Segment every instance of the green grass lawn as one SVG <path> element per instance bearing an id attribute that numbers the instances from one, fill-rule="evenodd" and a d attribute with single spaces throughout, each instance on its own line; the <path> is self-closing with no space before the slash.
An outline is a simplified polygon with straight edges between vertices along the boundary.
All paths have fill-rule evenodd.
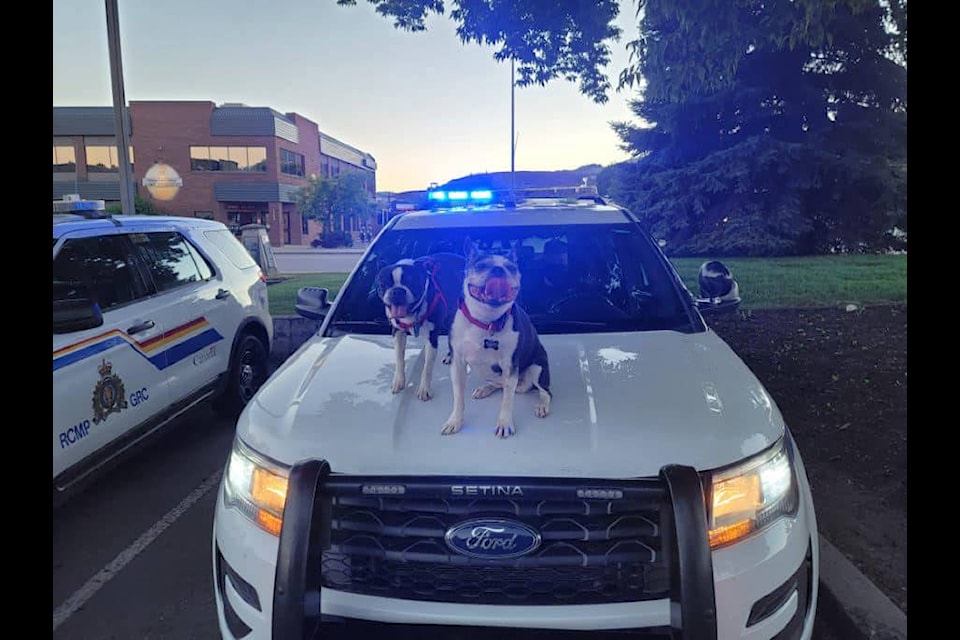
<path id="1" fill-rule="evenodd" d="M 907 302 L 907 255 L 860 255 L 854 256 L 820 256 L 797 258 L 731 258 L 722 260 L 731 271 L 740 288 L 742 310 L 796 307 L 804 308 L 833 306 L 845 304 L 869 305 Z M 273 315 L 295 315 L 296 292 L 302 286 L 328 287 L 332 302 L 348 275 L 344 273 L 293 275 L 269 287 L 270 310 Z M 674 258 L 673 262 L 691 292 L 698 293 L 697 275 L 704 258 Z"/>
<path id="2" fill-rule="evenodd" d="M 269 285 L 268 289 L 270 313 L 275 316 L 296 315 L 296 294 L 300 287 L 326 287 L 329 291 L 328 299 L 332 302 L 335 298 L 348 274 L 344 273 L 325 273 L 323 274 L 299 274 L 295 276 L 282 276 L 284 281 Z"/>
<path id="3" fill-rule="evenodd" d="M 907 302 L 907 255 L 854 255 L 850 256 L 819 256 L 796 258 L 731 258 L 722 260 L 731 271 L 739 286 L 743 309 L 800 308 L 833 306 L 850 303 L 864 305 Z M 695 293 L 698 289 L 697 276 L 702 259 L 674 258 L 673 262 L 688 288 Z"/>

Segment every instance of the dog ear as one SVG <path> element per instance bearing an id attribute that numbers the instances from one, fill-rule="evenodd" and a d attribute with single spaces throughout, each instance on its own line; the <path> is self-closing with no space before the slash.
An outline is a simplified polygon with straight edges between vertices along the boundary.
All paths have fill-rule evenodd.
<path id="1" fill-rule="evenodd" d="M 515 264 L 517 264 L 519 259 L 519 254 L 520 240 L 515 240 L 514 242 L 510 243 L 510 247 L 507 256 L 508 259 Z"/>
<path id="2" fill-rule="evenodd" d="M 477 252 L 477 246 L 468 235 L 465 239 L 463 252 L 467 262 L 469 263 L 473 261 L 473 257 Z"/>

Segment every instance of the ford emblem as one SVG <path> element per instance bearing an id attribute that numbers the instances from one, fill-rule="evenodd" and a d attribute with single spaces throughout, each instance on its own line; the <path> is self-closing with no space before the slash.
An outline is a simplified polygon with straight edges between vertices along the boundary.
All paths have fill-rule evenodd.
<path id="1" fill-rule="evenodd" d="M 500 519 L 473 519 L 458 524 L 448 529 L 445 535 L 446 544 L 456 553 L 470 557 L 492 559 L 502 559 L 515 558 L 529 553 L 540 547 L 541 537 L 537 531 L 523 523 Z"/>

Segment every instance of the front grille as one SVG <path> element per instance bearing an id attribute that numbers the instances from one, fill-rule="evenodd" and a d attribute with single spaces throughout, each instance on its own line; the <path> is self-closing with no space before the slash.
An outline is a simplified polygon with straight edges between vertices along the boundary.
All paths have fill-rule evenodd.
<path id="1" fill-rule="evenodd" d="M 631 488 L 618 489 L 618 499 L 577 499 L 577 489 L 597 485 L 580 481 L 516 481 L 524 486 L 523 497 L 450 496 L 448 482 L 407 487 L 404 496 L 364 496 L 359 484 L 334 477 L 325 488 L 330 498 L 330 546 L 322 554 L 321 585 L 342 591 L 395 598 L 457 603 L 535 605 L 593 604 L 649 600 L 669 597 L 669 573 L 661 550 L 660 507 L 663 492 L 658 481 L 631 481 Z M 472 558 L 453 551 L 443 539 L 449 528 L 474 518 L 500 518 L 524 524 L 541 534 L 540 546 L 527 555 L 509 559 Z"/>

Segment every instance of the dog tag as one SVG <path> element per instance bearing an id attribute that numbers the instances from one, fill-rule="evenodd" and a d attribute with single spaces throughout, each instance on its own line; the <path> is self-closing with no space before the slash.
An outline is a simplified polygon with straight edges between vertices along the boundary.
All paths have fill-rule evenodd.
<path id="1" fill-rule="evenodd" d="M 498 350 L 499 346 L 499 341 L 497 340 L 484 339 L 483 346 L 485 349 L 489 349 Z"/>

